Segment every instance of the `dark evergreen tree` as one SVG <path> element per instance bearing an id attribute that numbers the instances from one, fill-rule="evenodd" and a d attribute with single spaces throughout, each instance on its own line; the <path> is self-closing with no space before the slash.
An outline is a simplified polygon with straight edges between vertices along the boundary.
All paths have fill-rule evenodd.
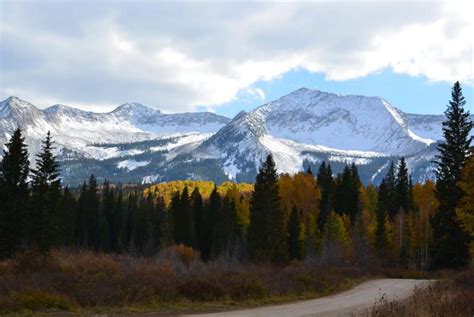
<path id="1" fill-rule="evenodd" d="M 214 241 L 215 235 L 216 220 L 222 209 L 222 200 L 220 195 L 217 191 L 217 187 L 214 187 L 209 199 L 207 206 L 207 214 L 205 218 L 205 232 L 204 230 L 205 238 L 204 236 L 205 243 L 203 249 L 201 250 L 203 259 L 209 259 L 213 250 L 213 246 L 217 243 Z"/>
<path id="2" fill-rule="evenodd" d="M 77 219 L 76 208 L 76 200 L 66 185 L 61 198 L 59 210 L 60 212 L 60 230 L 61 244 L 67 246 L 71 246 L 75 244 L 75 231 Z"/>
<path id="3" fill-rule="evenodd" d="M 334 182 L 331 167 L 329 163 L 326 167 L 326 164 L 324 160 L 318 171 L 317 178 L 317 183 L 321 193 L 321 197 L 319 203 L 319 212 L 317 222 L 319 231 L 322 232 L 327 218 L 329 214 L 334 207 L 333 204 L 333 200 Z"/>
<path id="4" fill-rule="evenodd" d="M 303 251 L 304 245 L 301 239 L 302 229 L 302 224 L 301 213 L 296 206 L 293 206 L 289 219 L 288 224 L 288 252 L 290 260 L 301 260 L 303 257 Z"/>
<path id="5" fill-rule="evenodd" d="M 252 259 L 259 261 L 272 261 L 276 263 L 283 263 L 287 261 L 288 255 L 287 241 L 285 223 L 285 216 L 280 204 L 278 176 L 274 160 L 270 154 L 260 168 L 256 180 L 250 203 L 250 222 L 248 230 L 248 251 Z"/>
<path id="6" fill-rule="evenodd" d="M 401 157 L 398 167 L 398 171 L 396 179 L 396 205 L 399 211 L 402 210 L 406 215 L 411 209 L 411 205 L 412 199 L 410 196 L 411 193 L 410 188 L 410 178 L 408 174 L 408 169 L 404 157 Z"/>
<path id="7" fill-rule="evenodd" d="M 103 189 L 101 195 L 101 202 L 102 200 L 101 208 L 102 222 L 100 225 L 100 245 L 102 250 L 106 252 L 110 252 L 116 249 L 117 239 L 117 234 L 115 226 L 115 221 L 116 217 L 115 212 L 115 205 L 116 201 L 115 194 L 114 190 L 108 181 L 106 180 L 103 185 Z"/>
<path id="8" fill-rule="evenodd" d="M 48 132 L 46 138 L 43 142 L 41 152 L 37 155 L 36 164 L 36 168 L 32 170 L 30 218 L 31 222 L 30 228 L 31 238 L 30 244 L 38 247 L 42 252 L 48 252 L 51 247 L 59 243 L 60 235 L 59 223 L 60 219 L 59 206 L 61 199 L 61 185 L 59 175 L 59 164 L 56 158 L 53 154 L 53 142 L 51 138 L 50 132 Z"/>
<path id="9" fill-rule="evenodd" d="M 98 192 L 98 187 L 96 179 L 94 175 L 95 174 L 91 174 L 85 193 L 83 211 L 85 215 L 86 234 L 85 237 L 85 246 L 89 248 L 100 249 L 100 233 L 101 225 L 103 220 L 101 216 L 100 207 L 100 202 Z"/>
<path id="10" fill-rule="evenodd" d="M 116 243 L 114 248 L 114 252 L 121 253 L 126 249 L 128 245 L 126 237 L 127 225 L 127 216 L 126 207 L 124 203 L 123 193 L 121 189 L 119 189 L 116 199 L 115 206 L 114 230 L 117 234 L 117 238 Z"/>
<path id="11" fill-rule="evenodd" d="M 387 213 L 392 222 L 395 218 L 395 217 L 399 210 L 397 203 L 397 195 L 396 188 L 397 184 L 396 175 L 396 171 L 394 162 L 392 161 L 390 164 L 389 169 L 384 179 L 386 187 L 386 196 L 383 197 L 383 199 L 379 199 L 379 204 L 383 206 Z"/>
<path id="12" fill-rule="evenodd" d="M 375 243 L 375 250 L 380 259 L 384 260 L 388 258 L 389 252 L 389 245 L 387 228 L 386 226 L 388 218 L 387 217 L 387 207 L 386 202 L 388 201 L 389 191 L 385 179 L 383 179 L 379 187 L 378 192 L 378 198 L 379 202 L 377 206 L 376 213 Z"/>
<path id="13" fill-rule="evenodd" d="M 162 234 L 161 230 L 162 228 L 162 224 L 164 220 L 166 209 L 165 202 L 162 196 L 157 198 L 153 198 L 154 202 L 154 206 L 152 206 L 151 225 L 151 232 L 152 242 L 155 248 L 159 248 L 162 244 L 161 242 Z"/>
<path id="14" fill-rule="evenodd" d="M 6 148 L 3 152 L 3 157 L 0 163 L 0 258 L 11 257 L 20 248 L 24 245 L 26 240 L 28 191 L 27 179 L 29 172 L 29 162 L 27 149 L 20 129 L 16 129 L 10 140 L 6 144 Z"/>
<path id="15" fill-rule="evenodd" d="M 88 242 L 88 232 L 89 228 L 88 227 L 86 210 L 87 192 L 87 185 L 85 181 L 81 187 L 79 197 L 77 201 L 76 208 L 76 214 L 75 237 L 75 241 L 77 245 L 82 247 L 86 247 Z"/>
<path id="16" fill-rule="evenodd" d="M 469 155 L 469 149 L 471 141 L 470 132 L 473 124 L 469 117 L 469 111 L 464 111 L 465 100 L 462 94 L 462 90 L 459 82 L 456 82 L 452 89 L 452 97 L 445 113 L 446 119 L 443 123 L 443 128 L 444 142 L 438 145 L 438 149 L 440 153 L 437 157 L 437 171 L 436 194 L 439 205 L 436 213 L 431 220 L 433 231 L 433 242 L 431 252 L 431 268 L 455 267 L 459 267 L 467 265 L 469 257 L 468 248 L 469 237 L 460 227 L 455 218 L 455 209 L 465 193 L 458 187 L 461 171 L 467 162 Z"/>
<path id="17" fill-rule="evenodd" d="M 350 217 L 352 224 L 355 220 L 360 211 L 360 181 L 357 169 L 353 163 L 351 166 L 346 165 L 341 174 L 340 173 L 336 179 L 335 186 L 335 198 L 334 207 L 335 211 L 339 214 L 344 214 Z"/>
<path id="18" fill-rule="evenodd" d="M 232 255 L 234 251 L 235 246 L 238 236 L 237 213 L 234 201 L 230 197 L 226 195 L 222 201 L 222 206 L 216 215 L 216 222 L 214 228 L 213 248 L 212 252 L 216 257 L 222 254 L 228 255 Z"/>
<path id="19" fill-rule="evenodd" d="M 150 198 L 147 196 L 142 196 L 139 203 L 136 213 L 133 219 L 132 240 L 133 247 L 132 250 L 138 255 L 148 255 L 150 252 L 149 248 L 150 236 L 151 229 L 150 226 L 150 217 L 151 213 Z"/>
<path id="20" fill-rule="evenodd" d="M 125 238 L 125 244 L 128 250 L 130 251 L 132 246 L 132 237 L 134 226 L 135 216 L 137 212 L 138 208 L 138 196 L 137 192 L 131 192 L 133 193 L 129 193 L 127 201 L 126 216 L 126 220 L 124 236 Z"/>
<path id="21" fill-rule="evenodd" d="M 162 247 L 166 247 L 171 245 L 175 243 L 176 239 L 176 233 L 175 235 L 176 225 L 175 221 L 177 214 L 179 212 L 181 196 L 179 191 L 177 191 L 172 195 L 170 204 L 164 216 L 164 219 L 161 228 L 162 235 L 161 239 L 161 243 Z"/>
<path id="22" fill-rule="evenodd" d="M 206 241 L 206 214 L 202 197 L 197 186 L 196 186 L 191 195 L 191 205 L 193 212 L 195 228 L 196 244 L 196 248 L 200 251 L 202 257 L 202 251 L 205 247 Z"/>
<path id="23" fill-rule="evenodd" d="M 194 222 L 193 211 L 191 205 L 188 188 L 186 186 L 182 192 L 180 197 L 179 204 L 174 208 L 175 216 L 175 240 L 176 244 L 182 244 L 193 247 L 195 246 L 195 237 Z"/>

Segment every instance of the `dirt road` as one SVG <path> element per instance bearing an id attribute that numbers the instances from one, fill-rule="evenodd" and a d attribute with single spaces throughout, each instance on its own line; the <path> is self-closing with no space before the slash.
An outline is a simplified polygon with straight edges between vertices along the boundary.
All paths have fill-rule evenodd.
<path id="1" fill-rule="evenodd" d="M 185 315 L 196 317 L 242 317 L 244 316 L 265 317 L 328 316 L 351 316 L 372 307 L 382 296 L 389 301 L 396 299 L 402 299 L 408 297 L 416 287 L 430 282 L 425 280 L 397 279 L 379 279 L 363 283 L 350 290 L 330 296 L 316 299 L 296 302 L 288 304 L 267 306 L 249 309 L 224 312 L 192 315 Z"/>

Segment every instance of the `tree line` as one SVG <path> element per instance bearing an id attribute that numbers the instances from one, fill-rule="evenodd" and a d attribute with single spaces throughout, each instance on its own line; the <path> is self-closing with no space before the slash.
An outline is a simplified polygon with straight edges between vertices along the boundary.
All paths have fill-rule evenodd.
<path id="1" fill-rule="evenodd" d="M 347 165 L 339 175 L 333 175 L 330 163 L 322 162 L 315 176 L 310 169 L 293 175 L 279 175 L 272 156 L 268 156 L 259 169 L 254 185 L 228 183 L 219 187 L 209 182 L 178 181 L 152 186 L 144 190 L 125 190 L 122 186 L 106 182 L 98 184 L 94 175 L 78 189 L 62 188 L 58 161 L 53 153 L 54 145 L 49 131 L 36 158 L 35 168 L 30 168 L 28 152 L 20 129 L 16 130 L 6 145 L 0 165 L 0 257 L 12 257 L 17 252 L 32 248 L 45 252 L 56 246 L 67 246 L 119 253 L 126 252 L 139 256 L 151 256 L 164 247 L 175 244 L 183 244 L 198 250 L 204 260 L 228 257 L 244 260 L 282 264 L 307 258 L 317 259 L 326 263 L 377 261 L 387 265 L 414 266 L 424 268 L 458 267 L 468 264 L 473 231 L 472 218 L 472 163 L 469 113 L 463 109 L 465 103 L 459 83 L 455 83 L 443 126 L 445 141 L 439 144 L 436 183 L 412 184 L 405 158 L 389 164 L 388 171 L 379 186 L 361 184 L 356 164 Z"/>

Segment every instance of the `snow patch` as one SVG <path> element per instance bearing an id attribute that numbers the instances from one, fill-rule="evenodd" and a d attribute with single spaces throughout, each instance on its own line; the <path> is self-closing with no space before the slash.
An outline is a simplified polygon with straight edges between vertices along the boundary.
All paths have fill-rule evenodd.
<path id="1" fill-rule="evenodd" d="M 125 160 L 117 163 L 116 166 L 119 168 L 124 168 L 128 170 L 129 171 L 131 171 L 139 167 L 144 166 L 145 166 L 151 163 L 151 161 L 138 161 L 131 159 L 129 160 Z"/>

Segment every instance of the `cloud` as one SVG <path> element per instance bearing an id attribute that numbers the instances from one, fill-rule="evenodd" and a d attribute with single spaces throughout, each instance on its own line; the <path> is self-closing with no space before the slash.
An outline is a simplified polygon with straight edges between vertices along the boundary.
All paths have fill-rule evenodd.
<path id="1" fill-rule="evenodd" d="M 125 101 L 138 101 L 168 111 L 191 111 L 198 106 L 211 109 L 239 97 L 265 99 L 264 92 L 252 86 L 257 81 L 267 81 L 280 77 L 290 70 L 301 69 L 325 74 L 329 80 L 345 80 L 361 77 L 388 67 L 399 73 L 425 77 L 431 81 L 450 81 L 459 80 L 473 84 L 472 57 L 472 5 L 468 2 L 443 3 L 439 2 L 304 2 L 279 3 L 221 2 L 198 3 L 192 2 L 104 2 L 96 3 L 87 1 L 81 4 L 73 2 L 1 2 L 2 18 L 0 24 L 0 97 L 16 94 L 41 106 L 48 106 L 47 102 L 71 104 L 89 109 L 108 109 Z"/>

